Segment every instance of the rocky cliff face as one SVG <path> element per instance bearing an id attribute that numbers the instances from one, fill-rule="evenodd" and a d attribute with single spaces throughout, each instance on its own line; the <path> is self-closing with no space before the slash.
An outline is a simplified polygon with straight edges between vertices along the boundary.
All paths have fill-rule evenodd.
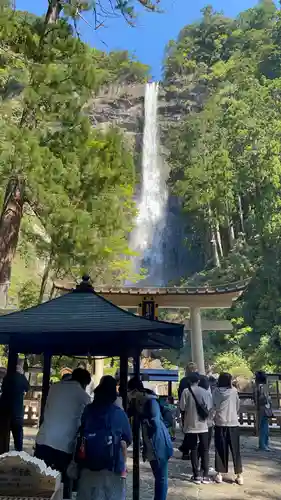
<path id="1" fill-rule="evenodd" d="M 116 85 L 105 88 L 89 105 L 88 110 L 93 126 L 107 127 L 112 125 L 117 126 L 125 131 L 135 154 L 135 162 L 139 173 L 141 169 L 142 138 L 144 121 L 144 105 L 145 85 L 138 85 L 124 86 Z M 170 195 L 168 205 L 168 212 L 164 240 L 164 272 L 166 283 L 178 283 L 181 277 L 199 270 L 203 266 L 200 257 L 192 251 L 187 241 L 188 235 L 186 216 L 181 213 L 179 200 Z M 165 144 L 168 132 L 191 108 L 200 105 L 198 101 L 199 89 L 186 90 L 186 82 L 179 78 L 164 86 L 160 87 L 158 107 L 161 152 L 165 161 L 168 154 Z"/>
<path id="2" fill-rule="evenodd" d="M 93 126 L 97 126 L 106 127 L 114 125 L 119 127 L 125 131 L 130 140 L 132 149 L 141 153 L 144 109 L 144 98 L 145 86 L 141 84 L 128 86 L 114 85 L 103 89 L 101 93 L 89 104 L 88 110 Z"/>

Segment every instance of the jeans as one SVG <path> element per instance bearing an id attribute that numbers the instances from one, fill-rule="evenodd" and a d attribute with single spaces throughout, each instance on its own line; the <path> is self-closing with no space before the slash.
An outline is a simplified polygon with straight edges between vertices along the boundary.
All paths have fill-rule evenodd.
<path id="1" fill-rule="evenodd" d="M 14 442 L 14 446 L 15 450 L 21 452 L 23 449 L 23 421 L 22 419 L 12 418 L 10 424 L 10 429 L 12 433 Z"/>
<path id="2" fill-rule="evenodd" d="M 262 450 L 264 450 L 268 448 L 269 442 L 269 425 L 268 418 L 264 416 L 261 416 L 260 420 L 259 431 L 259 448 Z"/>
<path id="3" fill-rule="evenodd" d="M 155 460 L 150 462 L 151 468 L 155 479 L 154 496 L 154 500 L 166 500 L 167 496 L 168 488 L 168 461 L 159 462 Z"/>

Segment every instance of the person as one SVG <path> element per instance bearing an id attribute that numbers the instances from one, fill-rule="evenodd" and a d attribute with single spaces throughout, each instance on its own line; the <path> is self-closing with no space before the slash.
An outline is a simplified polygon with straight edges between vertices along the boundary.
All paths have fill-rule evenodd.
<path id="1" fill-rule="evenodd" d="M 80 427 L 82 414 L 86 405 L 90 404 L 90 398 L 85 390 L 91 380 L 90 372 L 82 368 L 76 368 L 72 374 L 71 380 L 62 380 L 50 387 L 45 407 L 43 420 L 36 438 L 35 451 L 35 457 L 44 460 L 47 466 L 51 467 L 61 472 L 64 485 L 64 498 L 70 498 L 70 485 L 66 475 L 67 469 L 72 459 L 75 448 L 78 431 Z"/>
<path id="2" fill-rule="evenodd" d="M 217 379 L 212 375 L 211 374 L 208 378 L 211 392 L 212 394 L 213 392 L 217 386 Z"/>
<path id="3" fill-rule="evenodd" d="M 168 489 L 168 462 L 173 454 L 173 448 L 170 436 L 162 417 L 160 406 L 156 396 L 152 391 L 145 389 L 142 383 L 137 377 L 133 377 L 128 383 L 129 415 L 133 416 L 137 413 L 140 419 L 143 441 L 143 461 L 149 461 L 155 481 L 154 490 L 154 500 L 166 500 Z"/>
<path id="4" fill-rule="evenodd" d="M 123 500 L 124 496 L 124 481 L 126 477 L 126 468 L 127 448 L 130 444 L 132 440 L 132 436 L 131 429 L 127 415 L 121 408 L 116 405 L 117 392 L 115 379 L 110 376 L 104 376 L 95 390 L 94 399 L 92 403 L 86 407 L 82 416 L 79 443 L 76 458 L 80 471 L 80 477 L 78 481 L 77 500 Z"/>
<path id="5" fill-rule="evenodd" d="M 176 437 L 176 418 L 177 408 L 174 402 L 174 397 L 172 396 L 168 396 L 165 403 L 164 407 L 171 415 L 171 419 L 169 419 L 169 425 L 167 426 L 171 437 L 172 441 L 175 441 Z"/>
<path id="6" fill-rule="evenodd" d="M 2 392 L 0 400 L 0 409 L 1 417 L 6 417 L 9 421 L 9 426 L 13 436 L 15 451 L 23 451 L 23 436 L 24 414 L 24 396 L 30 389 L 29 383 L 23 372 L 22 367 L 18 365 L 15 373 L 11 375 L 8 374 L 4 377 L 2 385 Z"/>
<path id="7" fill-rule="evenodd" d="M 198 373 L 198 369 L 196 364 L 192 362 L 190 362 L 186 367 L 185 371 L 185 375 L 180 381 L 180 382 L 178 390 L 178 398 L 179 402 L 181 400 L 181 396 L 184 390 L 190 386 L 190 378 L 191 374 L 196 373 Z"/>
<path id="8" fill-rule="evenodd" d="M 221 373 L 218 380 L 218 387 L 214 390 L 213 395 L 215 434 L 215 468 L 217 472 L 216 480 L 217 484 L 222 482 L 222 474 L 228 473 L 228 467 L 229 449 L 231 450 L 236 478 L 236 484 L 243 485 L 242 466 L 240 447 L 240 439 L 238 414 L 240 405 L 237 389 L 232 386 L 232 376 L 228 373 Z"/>
<path id="9" fill-rule="evenodd" d="M 179 387 L 178 390 L 178 401 L 180 402 L 183 391 L 190 386 L 190 375 L 195 372 L 198 373 L 198 369 L 196 364 L 192 362 L 189 362 L 185 370 L 185 375 L 180 381 Z M 182 443 L 179 448 L 179 451 L 183 452 L 182 453 L 182 459 L 185 460 L 189 460 L 190 458 L 190 452 L 186 434 L 185 436 L 184 434 L 184 438 Z M 182 429 L 184 426 L 184 412 L 181 412 L 181 417 Z"/>
<path id="10" fill-rule="evenodd" d="M 118 380 L 115 377 L 116 387 L 116 398 L 115 403 L 119 408 L 124 409 L 123 407 L 123 403 L 122 398 L 119 394 Z M 109 375 L 104 375 L 100 380 L 100 384 L 109 377 L 109 379 L 113 378 Z"/>
<path id="11" fill-rule="evenodd" d="M 257 400 L 258 416 L 259 442 L 259 449 L 265 451 L 269 451 L 269 420 L 273 415 L 272 410 L 271 399 L 268 392 L 266 374 L 261 371 L 256 373 Z"/>
<path id="12" fill-rule="evenodd" d="M 180 404 L 181 411 L 184 412 L 184 432 L 187 437 L 187 441 L 191 454 L 191 460 L 193 475 L 191 479 L 196 484 L 207 484 L 210 482 L 209 475 L 209 459 L 208 436 L 208 426 L 207 421 L 209 413 L 212 407 L 212 397 L 210 392 L 199 386 L 200 377 L 198 373 L 195 372 L 191 373 L 189 378 L 191 387 L 184 389 L 181 397 Z M 199 457 L 201 460 L 201 465 L 203 473 L 203 477 L 201 477 L 199 469 Z M 201 409 L 200 414 L 198 407 Z"/>
<path id="13" fill-rule="evenodd" d="M 210 449 L 213 433 L 214 420 L 213 409 L 211 409 L 209 413 L 209 415 L 207 419 L 208 431 L 208 449 Z M 212 394 L 210 383 L 210 381 L 208 377 L 203 375 L 200 375 L 199 386 L 208 391 Z"/>

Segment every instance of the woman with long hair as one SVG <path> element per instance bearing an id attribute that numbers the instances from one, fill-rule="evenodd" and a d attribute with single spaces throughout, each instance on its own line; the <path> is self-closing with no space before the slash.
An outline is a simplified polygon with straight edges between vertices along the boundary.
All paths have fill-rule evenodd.
<path id="1" fill-rule="evenodd" d="M 126 471 L 126 448 L 132 441 L 131 429 L 127 415 L 116 403 L 117 394 L 116 381 L 112 376 L 105 376 L 95 390 L 95 394 L 94 401 L 86 407 L 82 417 L 80 437 L 78 441 L 77 454 L 76 460 L 81 473 L 78 484 L 77 500 L 123 500 L 124 496 L 124 475 Z"/>
<path id="2" fill-rule="evenodd" d="M 236 484 L 243 485 L 242 464 L 240 450 L 240 439 L 238 413 L 240 404 L 237 389 L 232 386 L 232 376 L 228 373 L 221 373 L 218 380 L 218 385 L 213 394 L 214 419 L 215 427 L 215 468 L 217 472 L 216 480 L 217 484 L 222 482 L 222 474 L 228 473 L 228 468 L 229 450 L 231 451 L 236 479 Z"/>

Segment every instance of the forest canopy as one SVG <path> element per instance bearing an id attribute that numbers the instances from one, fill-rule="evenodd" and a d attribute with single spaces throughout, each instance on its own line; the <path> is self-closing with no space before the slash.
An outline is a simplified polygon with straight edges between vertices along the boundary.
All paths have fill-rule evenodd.
<path id="1" fill-rule="evenodd" d="M 131 273 L 127 235 L 131 229 L 135 213 L 133 197 L 136 177 L 133 154 L 120 130 L 110 127 L 103 131 L 94 127 L 85 110 L 89 101 L 95 98 L 102 87 L 115 83 L 128 84 L 147 81 L 149 72 L 147 66 L 143 65 L 126 51 L 104 53 L 88 46 L 77 37 L 74 28 L 63 15 L 47 26 L 45 20 L 25 12 L 13 11 L 9 6 L 2 3 L 0 7 L 0 196 L 3 206 L 0 222 L 0 285 L 1 306 L 5 303 L 13 265 L 19 256 L 27 264 L 37 259 L 42 277 L 41 288 L 32 300 L 42 300 L 49 277 L 78 276 L 85 270 L 90 271 L 94 280 L 101 282 L 105 277 L 108 282 L 124 280 Z M 32 277 L 22 281 L 15 291 L 22 297 L 21 290 L 34 289 Z M 15 293 L 11 290 L 10 298 Z"/>
<path id="2" fill-rule="evenodd" d="M 251 280 L 246 292 L 230 314 L 235 326 L 235 335 L 228 339 L 227 349 L 244 357 L 253 369 L 280 370 L 281 334 L 281 239 L 280 192 L 281 186 L 281 14 L 272 0 L 262 0 L 256 7 L 243 12 L 235 19 L 230 19 L 208 6 L 202 11 L 202 20 L 182 28 L 177 40 L 170 42 L 166 50 L 164 73 L 166 89 L 177 80 L 186 92 L 186 114 L 180 122 L 170 127 L 169 138 L 171 174 L 170 179 L 171 189 L 180 199 L 198 242 L 198 251 L 204 252 L 205 268 L 201 273 L 184 280 L 193 284 L 232 282 L 246 278 Z M 218 336 L 213 346 L 219 350 Z"/>

